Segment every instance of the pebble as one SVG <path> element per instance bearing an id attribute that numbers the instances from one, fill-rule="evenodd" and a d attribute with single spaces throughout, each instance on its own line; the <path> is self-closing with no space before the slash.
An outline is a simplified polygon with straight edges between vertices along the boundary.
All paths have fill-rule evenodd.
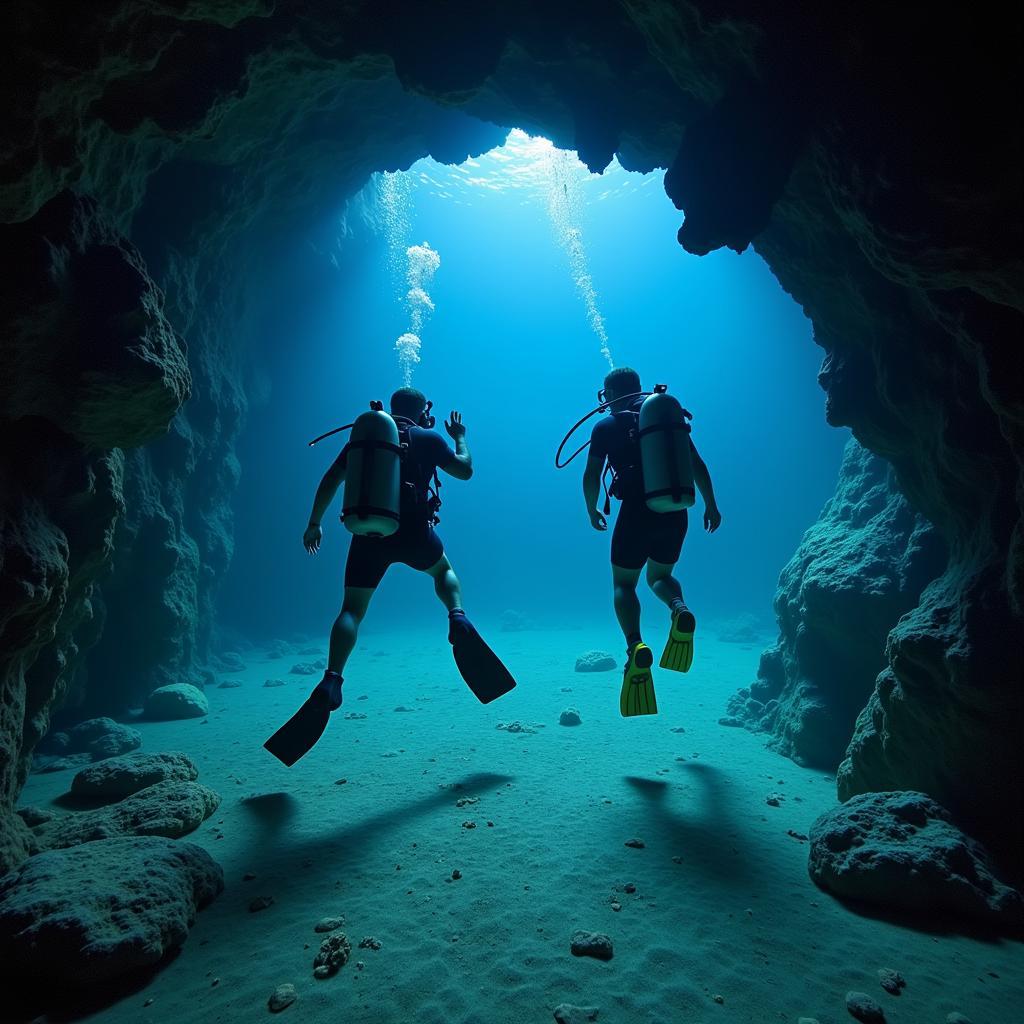
<path id="1" fill-rule="evenodd" d="M 359 943 L 359 948 L 366 949 L 370 949 L 376 951 L 382 949 L 382 943 L 374 937 L 364 937 Z"/>
<path id="2" fill-rule="evenodd" d="M 467 821 L 462 822 L 462 827 L 465 829 L 476 829 L 476 823 L 472 821 Z"/>
<path id="3" fill-rule="evenodd" d="M 277 679 L 266 679 L 263 685 L 266 688 L 271 688 L 282 687 L 286 684 L 283 680 Z"/>
<path id="4" fill-rule="evenodd" d="M 968 1017 L 957 1011 L 953 1011 L 948 1014 L 946 1018 L 946 1024 L 972 1024 L 972 1021 Z"/>
<path id="5" fill-rule="evenodd" d="M 357 970 L 361 971 L 365 969 L 365 963 L 362 961 L 358 961 L 354 964 Z"/>
<path id="6" fill-rule="evenodd" d="M 851 991 L 846 994 L 846 1003 L 847 1009 L 851 1016 L 865 1024 L 884 1024 L 886 1019 L 882 1007 L 866 993 Z"/>
<path id="7" fill-rule="evenodd" d="M 331 932 L 345 925 L 345 920 L 343 916 L 323 917 L 314 927 L 314 932 L 319 933 L 326 933 Z"/>
<path id="8" fill-rule="evenodd" d="M 274 904 L 274 896 L 258 896 L 250 902 L 248 910 L 252 913 L 262 911 Z"/>
<path id="9" fill-rule="evenodd" d="M 645 843 L 640 838 L 633 838 L 626 841 L 624 845 L 627 847 L 639 849 L 645 848 Z"/>
<path id="10" fill-rule="evenodd" d="M 462 872 L 458 869 L 453 869 L 450 877 L 454 880 L 458 880 L 462 878 Z"/>
<path id="11" fill-rule="evenodd" d="M 621 904 L 617 901 L 613 900 L 610 905 L 613 912 L 621 912 Z"/>
<path id="12" fill-rule="evenodd" d="M 237 688 L 241 687 L 242 684 L 240 682 L 232 680 L 225 680 L 218 684 L 218 688 L 222 689 Z"/>
<path id="13" fill-rule="evenodd" d="M 475 804 L 479 802 L 479 797 L 461 797 L 456 802 L 456 807 L 459 808 L 466 806 Z"/>
<path id="14" fill-rule="evenodd" d="M 723 1005 L 725 1000 L 723 996 L 719 994 L 712 995 L 712 999 L 716 1004 Z"/>
<path id="15" fill-rule="evenodd" d="M 887 968 L 882 968 L 877 971 L 878 978 L 882 988 L 892 995 L 896 996 L 900 995 L 902 989 L 906 987 L 906 981 L 900 972 Z"/>
<path id="16" fill-rule="evenodd" d="M 562 1003 L 555 1007 L 553 1012 L 554 1020 L 559 1024 L 584 1024 L 598 1020 L 599 1007 L 582 1007 L 566 1003 Z"/>
<path id="17" fill-rule="evenodd" d="M 623 891 L 628 894 L 632 894 L 637 891 L 635 883 L 628 883 L 623 887 Z"/>
<path id="18" fill-rule="evenodd" d="M 335 781 L 335 785 L 344 785 L 348 782 L 347 778 L 342 778 Z"/>
<path id="19" fill-rule="evenodd" d="M 416 709 L 408 707 L 404 705 L 400 705 L 394 708 L 394 712 L 414 712 Z"/>
<path id="20" fill-rule="evenodd" d="M 820 1024 L 817 1018 L 803 1017 L 799 1017 L 797 1024 Z"/>
<path id="21" fill-rule="evenodd" d="M 685 734 L 685 728 L 680 726 L 681 727 L 674 727 L 670 729 L 670 732 L 678 734 Z"/>
<path id="22" fill-rule="evenodd" d="M 613 947 L 611 939 L 603 933 L 581 931 L 574 932 L 571 941 L 570 950 L 573 955 L 580 957 L 586 956 L 606 961 L 613 959 Z"/>
<path id="23" fill-rule="evenodd" d="M 278 986 L 270 996 L 268 1002 L 268 1007 L 272 1013 L 280 1012 L 296 1001 L 297 997 L 297 993 L 293 984 L 287 983 Z"/>
<path id="24" fill-rule="evenodd" d="M 242 881 L 251 881 L 256 879 L 256 874 L 252 872 L 246 872 L 243 876 Z"/>
<path id="25" fill-rule="evenodd" d="M 768 796 L 765 801 L 768 806 L 776 807 L 780 807 L 782 798 L 778 795 L 773 793 Z"/>

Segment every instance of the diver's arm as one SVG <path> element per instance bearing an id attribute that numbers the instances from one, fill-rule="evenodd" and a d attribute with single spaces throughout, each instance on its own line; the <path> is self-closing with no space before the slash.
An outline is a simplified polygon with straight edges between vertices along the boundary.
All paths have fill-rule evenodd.
<path id="1" fill-rule="evenodd" d="M 322 538 L 321 521 L 345 478 L 345 463 L 340 454 L 324 475 L 318 486 L 315 496 L 309 522 L 304 533 L 303 542 L 305 548 L 311 555 L 318 551 Z"/>
<path id="2" fill-rule="evenodd" d="M 705 504 L 704 525 L 708 532 L 715 532 L 721 524 L 722 517 L 717 504 L 709 471 L 703 460 L 694 449 L 693 454 L 694 480 L 700 492 Z"/>
<path id="3" fill-rule="evenodd" d="M 462 421 L 461 414 L 456 411 L 452 411 L 449 420 L 445 422 L 446 430 L 453 440 L 455 445 L 455 457 L 446 465 L 440 467 L 442 471 L 460 480 L 469 480 L 473 474 L 472 457 L 465 438 L 466 428 Z"/>
<path id="4" fill-rule="evenodd" d="M 600 483 L 605 460 L 603 456 L 589 456 L 587 462 L 583 477 L 583 493 L 588 515 L 592 526 L 598 530 L 604 530 L 608 527 L 605 517 L 597 508 L 600 492 Z"/>

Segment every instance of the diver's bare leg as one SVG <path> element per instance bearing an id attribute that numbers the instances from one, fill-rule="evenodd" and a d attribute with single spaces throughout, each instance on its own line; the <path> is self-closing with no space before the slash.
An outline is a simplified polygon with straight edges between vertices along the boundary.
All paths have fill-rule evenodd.
<path id="1" fill-rule="evenodd" d="M 344 591 L 343 606 L 331 630 L 327 670 L 341 675 L 348 658 L 354 648 L 358 633 L 358 627 L 365 615 L 370 602 L 375 592 L 374 588 L 346 587 Z"/>
<path id="2" fill-rule="evenodd" d="M 426 571 L 433 578 L 435 593 L 449 611 L 462 610 L 461 585 L 446 555 L 443 557 Z"/>
<path id="3" fill-rule="evenodd" d="M 672 574 L 675 565 L 657 562 L 652 559 L 647 562 L 646 578 L 652 592 L 664 603 L 670 608 L 675 609 L 679 603 L 685 604 L 681 586 Z"/>
<path id="4" fill-rule="evenodd" d="M 636 591 L 637 584 L 642 570 L 623 568 L 612 564 L 615 613 L 628 645 L 634 643 L 640 638 L 640 625 L 641 607 Z"/>

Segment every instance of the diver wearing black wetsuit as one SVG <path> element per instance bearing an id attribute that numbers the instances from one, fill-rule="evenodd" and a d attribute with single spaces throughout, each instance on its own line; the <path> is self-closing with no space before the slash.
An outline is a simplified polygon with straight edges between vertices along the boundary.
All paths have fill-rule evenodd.
<path id="1" fill-rule="evenodd" d="M 671 632 L 659 665 L 675 671 L 687 671 L 692 661 L 695 618 L 683 600 L 682 588 L 673 573 L 688 528 L 688 512 L 685 508 L 666 512 L 651 511 L 645 499 L 638 425 L 639 411 L 646 393 L 642 393 L 639 374 L 624 366 L 608 373 L 601 399 L 611 411 L 593 427 L 582 487 L 592 527 L 600 531 L 607 530 L 607 520 L 597 506 L 606 461 L 614 473 L 610 494 L 622 500 L 611 542 L 615 611 L 627 643 L 627 660 L 619 708 L 625 717 L 658 713 L 651 672 L 654 656 L 642 640 L 640 629 L 640 604 L 635 589 L 644 568 L 650 588 L 671 610 Z M 705 502 L 704 527 L 713 534 L 722 522 L 708 469 L 689 440 L 693 479 Z M 689 429 L 680 418 L 679 429 L 687 434 Z"/>

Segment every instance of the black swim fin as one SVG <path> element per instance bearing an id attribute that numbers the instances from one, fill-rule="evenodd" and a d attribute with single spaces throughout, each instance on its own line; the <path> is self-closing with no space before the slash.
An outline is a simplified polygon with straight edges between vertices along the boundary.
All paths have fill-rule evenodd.
<path id="1" fill-rule="evenodd" d="M 336 673 L 325 673 L 324 677 L 296 713 L 264 743 L 264 747 L 286 766 L 291 767 L 315 745 L 325 731 L 331 712 L 342 705 L 342 677 Z"/>
<path id="2" fill-rule="evenodd" d="M 510 672 L 484 641 L 463 612 L 459 611 L 450 615 L 449 641 L 452 645 L 456 664 L 464 680 L 481 703 L 488 704 L 515 688 L 516 683 Z"/>

